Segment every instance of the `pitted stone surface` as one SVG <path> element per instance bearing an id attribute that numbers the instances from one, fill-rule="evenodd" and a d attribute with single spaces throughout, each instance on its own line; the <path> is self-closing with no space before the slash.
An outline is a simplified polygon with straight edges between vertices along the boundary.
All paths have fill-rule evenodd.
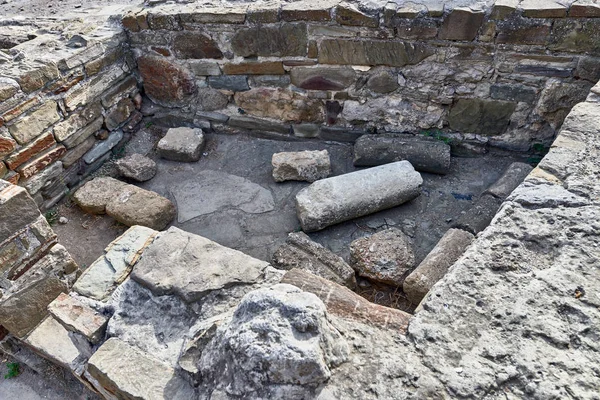
<path id="1" fill-rule="evenodd" d="M 174 204 L 166 198 L 161 196 L 154 192 L 142 189 L 132 185 L 127 185 L 115 196 L 106 204 L 106 213 L 121 223 L 128 226 L 139 225 L 145 226 L 157 230 L 162 230 L 173 220 L 176 215 L 176 210 Z"/>
<path id="2" fill-rule="evenodd" d="M 132 278 L 158 295 L 167 294 L 176 294 L 187 302 L 197 301 L 211 291 L 237 285 L 247 285 L 257 282 L 264 277 L 265 269 L 268 264 L 248 256 L 238 251 L 227 248 L 200 236 L 188 233 L 173 227 L 165 232 L 159 234 L 154 241 L 146 250 L 132 273 Z"/>
<path id="3" fill-rule="evenodd" d="M 85 212 L 93 214 L 104 214 L 106 210 L 106 206 L 110 200 L 118 194 L 127 184 L 110 177 L 100 177 L 87 182 L 83 187 L 76 191 L 73 197 L 74 202 Z"/>

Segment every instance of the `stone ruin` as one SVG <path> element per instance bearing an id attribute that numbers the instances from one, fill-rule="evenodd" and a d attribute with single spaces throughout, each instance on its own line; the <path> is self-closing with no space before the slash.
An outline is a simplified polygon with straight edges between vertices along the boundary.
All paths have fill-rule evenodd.
<path id="1" fill-rule="evenodd" d="M 492 4 L 325 1 L 223 3 L 216 5 L 174 2 L 146 7 L 113 6 L 79 11 L 59 18 L 1 21 L 15 33 L 32 26 L 42 33 L 21 37 L 0 31 L 0 127 L 0 314 L 3 351 L 41 371 L 53 364 L 66 369 L 92 391 L 107 399 L 376 399 L 474 398 L 597 399 L 600 393 L 599 195 L 600 69 L 600 6 L 594 1 L 499 0 Z M 404 203 L 420 195 L 421 172 L 446 173 L 452 156 L 475 156 L 495 147 L 515 151 L 548 151 L 535 168 L 516 162 L 445 235 L 414 271 L 399 273 L 373 254 L 373 248 L 410 258 L 399 231 L 382 231 L 351 244 L 351 266 L 361 265 L 360 275 L 404 288 L 411 301 L 419 305 L 413 314 L 373 303 L 355 293 L 356 273 L 345 261 L 301 232 L 293 233 L 268 263 L 169 225 L 176 213 L 175 205 L 155 193 L 109 178 L 87 179 L 126 141 L 145 116 L 172 128 L 159 146 L 162 157 L 190 163 L 201 157 L 204 130 L 227 134 L 245 131 L 267 138 L 353 142 L 355 165 L 371 167 L 331 178 L 327 154 L 274 154 L 274 180 L 299 179 L 313 182 L 296 196 L 297 216 L 305 233 Z M 106 213 L 131 228 L 107 246 L 103 255 L 82 271 L 41 214 L 70 193 L 85 212 Z M 143 181 L 134 165 L 122 168 Z"/>

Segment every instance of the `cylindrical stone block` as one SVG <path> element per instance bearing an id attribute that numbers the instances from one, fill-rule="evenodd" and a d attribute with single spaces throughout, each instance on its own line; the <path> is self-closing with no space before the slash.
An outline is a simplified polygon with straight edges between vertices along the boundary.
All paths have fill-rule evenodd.
<path id="1" fill-rule="evenodd" d="M 493 196 L 504 200 L 512 191 L 518 187 L 533 169 L 532 165 L 520 162 L 514 162 L 509 166 L 501 177 L 483 193 L 494 195 Z"/>
<path id="2" fill-rule="evenodd" d="M 437 282 L 446 274 L 448 270 L 458 259 L 463 253 L 474 237 L 471 233 L 465 231 L 460 229 L 449 229 L 423 261 L 419 265 L 404 281 L 403 285 L 403 289 L 408 298 L 412 303 L 417 304 L 421 301 L 433 286 Z"/>
<path id="3" fill-rule="evenodd" d="M 502 204 L 502 200 L 488 194 L 485 194 L 478 199 L 474 205 L 453 224 L 453 228 L 458 228 L 469 232 L 473 234 L 476 234 L 483 230 L 488 226 Z"/>
<path id="4" fill-rule="evenodd" d="M 409 161 L 417 171 L 429 172 L 439 174 L 445 174 L 449 171 L 451 159 L 451 147 L 446 143 L 436 140 L 429 140 L 417 137 L 408 138 L 374 135 L 362 135 L 356 142 L 354 146 L 354 166 L 375 166 L 403 160 Z"/>
<path id="5" fill-rule="evenodd" d="M 421 176 L 408 161 L 400 161 L 321 180 L 314 183 L 300 191 L 296 197 L 297 214 L 303 230 L 307 232 L 320 230 L 328 226 L 400 205 L 413 199 L 419 195 L 423 181 Z"/>

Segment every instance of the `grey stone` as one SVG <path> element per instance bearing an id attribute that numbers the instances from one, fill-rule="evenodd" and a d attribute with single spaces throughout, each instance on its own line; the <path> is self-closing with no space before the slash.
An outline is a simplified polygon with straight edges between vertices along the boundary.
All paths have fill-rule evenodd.
<path id="1" fill-rule="evenodd" d="M 282 23 L 281 25 L 275 26 L 260 26 L 238 29 L 231 40 L 231 44 L 233 51 L 236 55 L 244 57 L 257 56 L 275 56 L 279 57 L 286 56 L 307 56 L 307 32 L 305 23 Z"/>
<path id="2" fill-rule="evenodd" d="M 367 133 L 366 131 L 362 130 L 357 130 L 350 128 L 331 126 L 321 126 L 319 129 L 318 137 L 323 140 L 329 141 L 344 142 L 355 142 L 359 138 Z"/>
<path id="3" fill-rule="evenodd" d="M 399 86 L 397 73 L 387 70 L 378 70 L 370 76 L 367 82 L 367 87 L 372 91 L 376 93 L 389 93 L 395 91 Z"/>
<path id="4" fill-rule="evenodd" d="M 291 83 L 296 86 L 308 90 L 342 90 L 348 87 L 354 83 L 356 79 L 356 72 L 350 67 L 327 67 L 318 66 L 314 67 L 293 67 L 290 72 Z"/>
<path id="5" fill-rule="evenodd" d="M 106 205 L 112 198 L 116 197 L 127 184 L 110 177 L 98 177 L 88 182 L 75 192 L 73 196 L 74 201 L 84 212 L 94 214 L 104 214 L 105 212 Z"/>
<path id="6" fill-rule="evenodd" d="M 295 233 L 294 232 L 289 234 L 285 244 L 278 248 L 272 257 L 273 263 L 276 267 L 286 270 L 297 268 L 305 270 L 336 283 L 346 286 L 353 290 L 356 286 L 356 280 L 354 270 L 341 258 L 319 244 L 313 241 L 305 234 L 301 232 Z"/>
<path id="7" fill-rule="evenodd" d="M 414 304 L 419 304 L 436 282 L 442 279 L 452 265 L 456 262 L 473 240 L 474 236 L 470 233 L 460 229 L 456 229 L 450 228 L 444 235 L 436 245 L 414 271 L 407 276 L 403 283 L 403 288 L 404 292 L 410 301 Z"/>
<path id="8" fill-rule="evenodd" d="M 412 43 L 400 41 L 348 40 L 350 39 L 325 39 L 320 42 L 318 55 L 319 63 L 326 64 L 359 65 L 383 65 L 400 67 L 418 63 L 424 59 L 434 54 L 433 48 L 421 43 Z"/>
<path id="9" fill-rule="evenodd" d="M 537 96 L 537 92 L 535 88 L 522 85 L 498 84 L 493 84 L 490 88 L 490 95 L 492 99 L 531 103 L 535 102 Z"/>
<path id="10" fill-rule="evenodd" d="M 559 206 L 578 207 L 587 206 L 591 204 L 589 199 L 574 193 L 559 185 L 553 184 L 542 184 L 538 182 L 534 183 L 529 181 L 526 181 L 516 189 L 509 197 L 513 201 L 526 207 L 535 208 L 557 207 Z"/>
<path id="11" fill-rule="evenodd" d="M 419 171 L 441 174 L 445 174 L 449 172 L 451 161 L 451 147 L 447 144 L 441 141 L 433 139 L 429 140 L 418 137 L 409 137 L 382 135 L 364 135 L 356 140 L 354 147 L 354 166 L 374 166 L 402 160 L 407 160 Z"/>
<path id="12" fill-rule="evenodd" d="M 0 102 L 4 101 L 10 98 L 20 90 L 18 83 L 13 79 L 5 77 L 1 77 L 0 80 Z"/>
<path id="13" fill-rule="evenodd" d="M 157 169 L 156 163 L 151 159 L 143 155 L 135 153 L 118 160 L 115 164 L 119 173 L 122 177 L 129 178 L 139 182 L 144 182 L 150 180 L 156 175 Z"/>
<path id="14" fill-rule="evenodd" d="M 292 127 L 295 136 L 303 138 L 313 138 L 318 137 L 319 133 L 320 126 L 316 124 L 293 124 Z"/>
<path id="15" fill-rule="evenodd" d="M 218 64 L 214 61 L 196 60 L 188 60 L 187 65 L 189 70 L 197 76 L 214 76 L 221 75 L 221 71 Z"/>
<path id="16" fill-rule="evenodd" d="M 448 121 L 451 128 L 456 131 L 464 133 L 479 133 L 485 135 L 495 135 L 503 133 L 507 128 L 511 117 L 516 107 L 517 103 L 493 100 L 488 101 L 479 99 L 459 99 L 452 107 L 448 116 Z"/>
<path id="17" fill-rule="evenodd" d="M 201 157 L 205 142 L 202 130 L 192 128 L 183 127 L 179 128 L 173 128 L 169 129 L 166 135 L 158 142 L 157 151 L 160 157 L 173 161 L 188 162 L 197 162 Z"/>
<path id="18" fill-rule="evenodd" d="M 175 294 L 188 303 L 197 301 L 213 291 L 237 285 L 246 285 L 258 282 L 263 277 L 268 264 L 248 256 L 238 251 L 227 248 L 200 236 L 185 232 L 172 226 L 169 230 L 158 235 L 154 241 L 146 250 L 131 275 L 132 279 L 151 290 L 156 295 Z"/>
<path id="19" fill-rule="evenodd" d="M 458 218 L 458 219 L 452 226 L 469 232 L 473 234 L 476 234 L 484 230 L 489 224 L 502 204 L 502 200 L 488 194 L 484 194 L 476 201 L 474 205 Z"/>
<path id="20" fill-rule="evenodd" d="M 85 141 L 92 136 L 102 128 L 103 124 L 103 118 L 104 117 L 100 116 L 90 124 L 77 131 L 68 137 L 63 141 L 64 146 L 68 149 L 72 149 Z"/>
<path id="21" fill-rule="evenodd" d="M 154 359 L 149 355 L 116 338 L 110 338 L 98 349 L 90 359 L 88 365 L 88 373 L 99 383 L 101 389 L 125 399 L 141 398 L 146 399 L 166 399 L 181 400 L 194 398 L 194 390 L 183 378 L 179 377 L 173 368 Z"/>
<path id="22" fill-rule="evenodd" d="M 288 86 L 291 82 L 290 75 L 254 75 L 250 77 L 250 86 L 253 87 L 267 86 L 274 87 L 279 87 L 283 88 Z"/>
<path id="23" fill-rule="evenodd" d="M 120 130 L 111 133 L 106 140 L 97 142 L 91 150 L 83 156 L 83 159 L 88 165 L 93 163 L 107 153 L 119 143 L 123 138 L 123 132 Z"/>
<path id="24" fill-rule="evenodd" d="M 102 116 L 103 108 L 99 102 L 91 105 L 78 112 L 75 112 L 65 120 L 55 125 L 53 129 L 57 141 L 61 142 L 64 141 L 71 136 Z"/>
<path id="25" fill-rule="evenodd" d="M 501 199 L 504 199 L 509 196 L 511 192 L 518 187 L 533 169 L 530 165 L 520 162 L 515 162 L 510 165 L 499 179 L 487 189 L 484 193 L 489 194 Z"/>
<path id="26" fill-rule="evenodd" d="M 467 7 L 455 7 L 447 17 L 445 18 L 440 30 L 438 37 L 443 40 L 471 41 L 475 38 L 484 18 L 485 14 L 484 10 L 473 10 Z"/>
<path id="27" fill-rule="evenodd" d="M 22 186 L 24 186 L 31 195 L 37 194 L 47 183 L 56 178 L 63 172 L 63 166 L 61 160 L 51 164 L 40 172 L 28 179 L 20 182 Z"/>
<path id="28" fill-rule="evenodd" d="M 200 362 L 199 368 L 204 378 L 216 383 L 215 389 L 226 389 L 231 395 L 240 396 L 253 392 L 268 397 L 280 385 L 294 386 L 299 399 L 310 397 L 311 389 L 326 382 L 332 375 L 332 370 L 347 360 L 349 356 L 349 347 L 343 337 L 328 320 L 325 305 L 314 294 L 303 292 L 294 286 L 278 284 L 270 288 L 253 291 L 244 297 L 235 311 L 231 323 L 218 329 L 214 338 L 203 353 Z"/>
<path id="29" fill-rule="evenodd" d="M 246 129 L 280 133 L 285 134 L 291 134 L 291 128 L 289 124 L 285 124 L 257 118 L 242 116 L 233 115 L 228 120 L 228 125 L 233 127 Z"/>
<path id="30" fill-rule="evenodd" d="M 109 297 L 117 286 L 124 282 L 129 275 L 144 249 L 154 240 L 157 232 L 149 228 L 141 226 L 134 226 L 129 229 L 122 235 L 109 244 L 105 250 L 106 254 L 102 257 L 98 258 L 93 264 L 88 267 L 74 285 L 73 290 L 82 295 L 96 300 L 103 301 Z"/>
<path id="31" fill-rule="evenodd" d="M 68 151 L 61 159 L 61 161 L 64 167 L 67 168 L 71 166 L 80 160 L 94 145 L 96 141 L 95 137 L 90 136 L 81 143 Z"/>
<path id="32" fill-rule="evenodd" d="M 208 83 L 211 88 L 218 89 L 230 90 L 236 92 L 249 90 L 248 80 L 247 76 L 243 75 L 229 75 L 225 76 L 212 76 L 208 78 Z"/>
<path id="33" fill-rule="evenodd" d="M 0 180 L 0 213 L 4 216 L 11 216 L 0 218 L 0 244 L 14 234 L 39 218 L 40 212 L 35 202 L 24 188 L 9 183 L 5 181 Z"/>
<path id="34" fill-rule="evenodd" d="M 261 214 L 275 209 L 275 203 L 272 193 L 267 189 L 244 178 L 218 171 L 206 170 L 198 173 L 198 180 L 174 184 L 171 191 L 178 205 L 178 222 L 182 223 L 197 217 L 230 208 L 253 214 Z M 237 194 L 232 197 L 232 193 Z"/>
<path id="35" fill-rule="evenodd" d="M 196 109 L 202 111 L 211 111 L 218 110 L 222 109 L 226 107 L 229 101 L 229 97 L 218 90 L 211 88 L 199 88 L 198 91 L 196 103 Z"/>
<path id="36" fill-rule="evenodd" d="M 176 208 L 172 202 L 154 192 L 142 189 L 132 185 L 127 185 L 114 197 L 106 204 L 106 214 L 112 217 L 119 222 L 127 226 L 140 225 L 148 227 L 157 230 L 162 230 L 176 217 Z"/>
<path id="37" fill-rule="evenodd" d="M 272 175 L 276 182 L 281 182 L 289 180 L 295 180 L 311 182 L 328 177 L 331 172 L 331 163 L 327 149 L 320 151 L 285 152 L 273 154 L 272 159 L 273 170 Z"/>
<path id="38" fill-rule="evenodd" d="M 401 286 L 408 273 L 414 266 L 415 259 L 410 239 L 400 230 L 393 228 L 378 232 L 368 237 L 361 238 L 352 242 L 350 246 L 350 264 L 360 276 L 376 281 L 396 286 Z"/>
<path id="39" fill-rule="evenodd" d="M 299 192 L 296 197 L 297 214 L 304 231 L 313 231 L 322 229 L 328 226 L 402 204 L 415 198 L 420 194 L 420 188 L 423 180 L 408 161 L 400 161 L 317 181 Z"/>
<path id="40" fill-rule="evenodd" d="M 359 10 L 356 5 L 348 2 L 341 2 L 336 8 L 336 20 L 340 25 L 359 26 L 369 27 L 374 28 L 378 27 L 379 23 L 378 15 L 369 15 Z"/>
<path id="41" fill-rule="evenodd" d="M 229 119 L 230 117 L 228 115 L 216 112 L 204 111 L 197 111 L 195 115 L 198 118 L 220 123 L 226 123 Z"/>

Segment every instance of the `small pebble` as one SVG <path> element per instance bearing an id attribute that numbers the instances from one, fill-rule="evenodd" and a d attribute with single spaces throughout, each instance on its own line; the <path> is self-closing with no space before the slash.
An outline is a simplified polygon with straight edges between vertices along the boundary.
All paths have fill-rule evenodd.
<path id="1" fill-rule="evenodd" d="M 67 218 L 63 216 L 61 216 L 58 221 L 60 224 L 64 224 L 63 225 L 68 223 L 69 222 L 68 218 Z"/>

